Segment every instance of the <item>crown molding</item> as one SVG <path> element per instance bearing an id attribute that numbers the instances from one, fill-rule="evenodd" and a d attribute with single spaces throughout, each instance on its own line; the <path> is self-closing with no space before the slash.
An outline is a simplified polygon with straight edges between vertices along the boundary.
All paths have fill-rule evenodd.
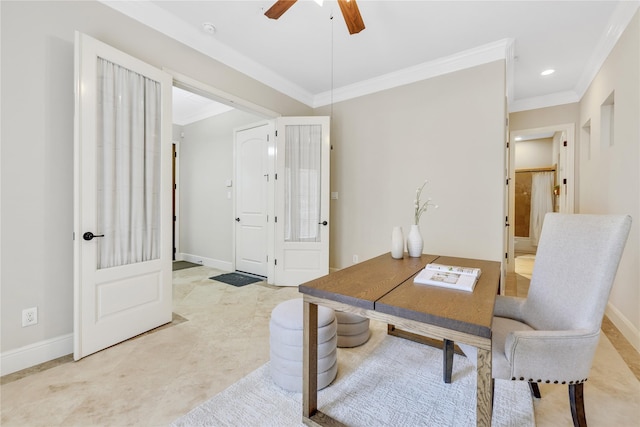
<path id="1" fill-rule="evenodd" d="M 640 0 L 635 0 L 631 1 L 620 1 L 609 21 L 606 29 L 585 67 L 581 77 L 577 82 L 574 89 L 580 99 L 584 96 L 588 88 L 621 36 L 635 14 L 640 5 Z"/>
<path id="2" fill-rule="evenodd" d="M 307 91 L 285 79 L 271 70 L 234 50 L 207 34 L 179 19 L 160 7 L 147 0 L 131 1 L 105 0 L 97 0 L 101 3 L 141 23 L 210 57 L 219 62 L 309 106 L 313 103 L 313 95 Z"/>
<path id="3" fill-rule="evenodd" d="M 542 96 L 527 98 L 513 101 L 509 105 L 509 113 L 531 110 L 579 102 L 582 97 L 574 91 L 565 91 Z"/>
<path id="4" fill-rule="evenodd" d="M 576 85 L 574 90 L 536 97 L 517 100 L 513 98 L 514 89 L 514 39 L 504 39 L 449 56 L 363 81 L 314 95 L 269 69 L 234 50 L 172 15 L 163 9 L 147 0 L 133 1 L 97 0 L 101 3 L 202 53 L 306 105 L 315 108 L 415 82 L 501 59 L 506 59 L 506 92 L 509 111 L 514 112 L 547 107 L 576 102 L 581 99 L 640 5 L 640 0 L 624 1 L 620 2 L 613 14 L 607 27 Z"/>
<path id="5" fill-rule="evenodd" d="M 338 102 L 343 101 L 427 79 L 502 59 L 513 58 L 513 39 L 505 39 L 460 52 L 456 54 L 420 64 L 360 82 L 321 93 L 315 96 L 312 107 L 316 108 Z M 512 87 L 512 71 L 511 78 L 507 79 Z M 510 64 L 514 61 L 510 60 L 506 62 Z"/>

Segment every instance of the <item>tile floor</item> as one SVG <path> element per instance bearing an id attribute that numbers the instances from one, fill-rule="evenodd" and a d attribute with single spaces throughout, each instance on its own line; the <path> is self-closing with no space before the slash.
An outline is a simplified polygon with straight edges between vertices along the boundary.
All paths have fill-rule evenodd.
<path id="1" fill-rule="evenodd" d="M 281 288 L 260 284 L 254 284 L 238 288 L 207 279 L 220 271 L 205 267 L 195 267 L 174 272 L 174 320 L 171 324 L 107 349 L 74 363 L 69 356 L 31 369 L 2 377 L 0 404 L 2 426 L 164 426 L 268 361 L 268 322 L 271 311 L 279 302 L 299 296 L 296 288 Z M 585 385 L 586 410 L 590 426 L 636 426 L 640 415 L 640 383 L 608 339 L 604 338 L 596 355 L 592 377 Z M 542 385 L 543 399 L 534 403 L 537 426 L 571 426 L 566 387 Z M 513 278 L 511 287 L 526 286 L 526 271 L 519 281 Z M 632 349 L 631 359 L 640 360 L 640 355 Z"/>

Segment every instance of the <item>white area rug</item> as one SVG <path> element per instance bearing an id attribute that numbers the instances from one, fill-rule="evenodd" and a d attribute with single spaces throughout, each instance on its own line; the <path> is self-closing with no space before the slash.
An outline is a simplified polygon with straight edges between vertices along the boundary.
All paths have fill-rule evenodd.
<path id="1" fill-rule="evenodd" d="M 338 359 L 339 369 L 338 377 L 331 385 L 318 393 L 318 406 L 320 411 L 349 426 L 476 426 L 476 375 L 474 366 L 464 357 L 455 355 L 452 384 L 442 382 L 442 351 L 393 336 L 376 337 L 357 349 L 339 349 Z M 271 381 L 268 363 L 174 422 L 175 426 L 301 426 L 302 403 L 301 394 L 284 391 Z M 497 380 L 495 386 L 493 419 L 492 426 L 535 426 L 531 395 L 527 382 L 503 381 Z"/>

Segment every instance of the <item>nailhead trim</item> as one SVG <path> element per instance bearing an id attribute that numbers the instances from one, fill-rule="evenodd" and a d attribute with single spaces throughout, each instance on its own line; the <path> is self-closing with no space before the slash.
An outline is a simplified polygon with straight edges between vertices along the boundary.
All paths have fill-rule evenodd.
<path id="1" fill-rule="evenodd" d="M 530 382 L 534 382 L 541 383 L 543 382 L 548 384 L 552 382 L 554 383 L 552 384 L 568 384 L 571 385 L 583 383 L 587 381 L 588 380 L 587 378 L 579 380 L 572 381 L 566 382 L 568 381 L 551 380 L 547 379 L 547 380 L 538 379 L 534 381 L 531 377 L 526 381 Z M 524 377 L 520 377 L 519 379 L 515 377 L 512 377 L 511 380 L 514 381 L 518 380 L 521 381 L 525 381 Z"/>

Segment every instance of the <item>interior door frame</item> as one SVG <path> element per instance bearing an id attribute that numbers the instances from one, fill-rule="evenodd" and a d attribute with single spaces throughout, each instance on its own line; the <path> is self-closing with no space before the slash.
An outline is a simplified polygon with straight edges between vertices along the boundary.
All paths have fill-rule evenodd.
<path id="1" fill-rule="evenodd" d="M 232 107 L 239 110 L 247 112 L 265 119 L 265 123 L 270 121 L 275 124 L 275 119 L 282 116 L 282 114 L 253 103 L 190 77 L 174 70 L 167 68 L 162 69 L 173 78 L 173 86 L 211 99 L 215 101 Z M 235 207 L 235 185 L 232 184 L 231 190 L 234 201 L 233 206 L 233 217 L 229 218 L 230 226 L 233 231 L 231 254 L 231 266 L 233 271 L 235 271 L 235 227 L 233 222 L 236 214 Z M 268 241 L 267 243 L 269 260 L 273 259 L 273 245 L 275 232 L 271 229 L 272 225 L 268 227 Z M 272 284 L 275 276 L 273 266 L 268 263 L 268 283 Z M 232 175 L 235 180 L 236 170 L 235 140 L 234 139 L 233 158 L 233 170 Z M 274 211 L 273 198 L 270 194 L 268 210 L 270 213 Z M 179 154 L 177 158 L 176 166 L 178 169 L 181 160 Z M 179 220 L 176 227 L 179 228 Z M 271 141 L 275 140 L 272 135 Z M 272 129 L 276 125 L 272 124 Z"/>
<path id="2" fill-rule="evenodd" d="M 564 165 L 557 165 L 558 171 L 564 169 L 564 173 L 562 177 L 558 175 L 561 187 L 564 191 L 566 199 L 566 208 L 563 213 L 575 213 L 575 186 L 576 182 L 575 169 L 575 152 L 576 148 L 575 133 L 575 123 L 560 124 L 528 129 L 516 130 L 510 130 L 509 137 L 510 142 L 514 144 L 516 135 L 532 135 L 550 132 L 565 132 L 567 142 Z M 510 149 L 511 152 L 509 166 L 509 221 L 514 223 L 515 219 L 515 144 Z M 506 248 L 507 257 L 507 261 L 510 271 L 515 267 L 515 226 L 509 226 L 508 247 Z M 562 183 L 563 177 L 567 179 L 566 184 Z M 560 202 L 560 206 L 565 205 Z"/>
<path id="3" fill-rule="evenodd" d="M 180 242 L 180 229 L 179 225 L 180 213 L 180 187 L 179 183 L 180 171 L 180 141 L 176 139 L 172 141 L 174 152 L 174 156 L 172 160 L 174 165 L 173 174 L 174 172 L 173 180 L 174 186 L 173 190 L 174 200 L 173 217 L 174 235 L 174 244 L 172 257 L 174 261 L 181 261 Z"/>

